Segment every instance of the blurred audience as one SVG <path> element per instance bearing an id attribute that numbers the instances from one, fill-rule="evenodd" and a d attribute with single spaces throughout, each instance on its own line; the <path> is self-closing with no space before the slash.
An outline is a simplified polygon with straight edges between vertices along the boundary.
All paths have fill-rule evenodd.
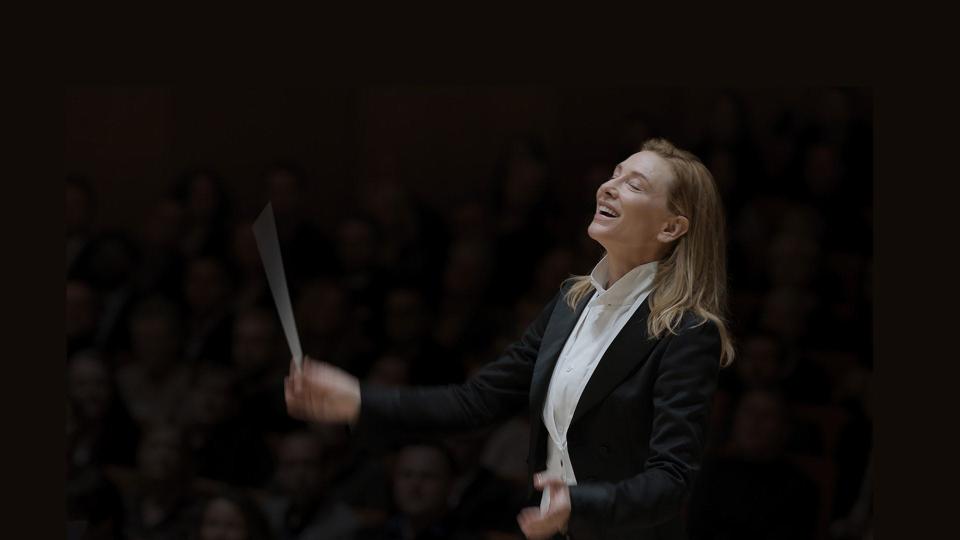
<path id="1" fill-rule="evenodd" d="M 69 462 L 74 467 L 111 465 L 134 466 L 139 433 L 139 425 L 133 420 L 119 394 L 113 372 L 108 364 L 97 351 L 87 350 L 76 353 L 70 358 L 67 368 L 67 380 L 71 425 L 67 435 L 68 447 L 70 451 Z"/>
<path id="2" fill-rule="evenodd" d="M 67 355 L 69 356 L 80 350 L 96 346 L 97 342 L 96 338 L 101 308 L 101 301 L 100 297 L 90 284 L 85 281 L 76 279 L 69 279 L 66 284 L 65 307 L 66 343 Z"/>
<path id="3" fill-rule="evenodd" d="M 239 416 L 245 423 L 261 433 L 268 433 L 288 431 L 301 424 L 287 413 L 284 400 L 283 380 L 289 370 L 290 356 L 281 332 L 277 316 L 272 307 L 248 307 L 239 312 L 234 322 L 231 367 L 234 371 L 236 395 L 241 409 Z"/>
<path id="4" fill-rule="evenodd" d="M 151 297 L 141 301 L 132 312 L 130 322 L 130 348 L 127 359 L 118 367 L 118 385 L 123 398 L 135 419 L 142 424 L 173 421 L 185 396 L 192 377 L 192 370 L 183 357 L 183 346 L 181 312 L 173 302 L 161 297 Z"/>
<path id="5" fill-rule="evenodd" d="M 248 496 L 242 494 L 226 491 L 209 498 L 201 506 L 190 540 L 274 540 L 275 536 L 271 532 L 266 519 L 256 502 Z"/>
<path id="6" fill-rule="evenodd" d="M 266 480 L 272 467 L 272 458 L 262 434 L 247 419 L 240 415 L 241 408 L 234 375 L 228 368 L 203 366 L 196 373 L 179 413 L 179 424 L 183 428 L 195 474 L 200 477 L 245 487 L 261 487 Z"/>
<path id="7" fill-rule="evenodd" d="M 689 505 L 691 539 L 813 539 L 816 531 L 819 499 L 816 483 L 787 458 L 785 451 L 789 427 L 785 401 L 780 394 L 765 390 L 749 390 L 742 397 L 735 413 L 729 453 L 706 461 L 696 481 L 697 485 Z"/>
<path id="8" fill-rule="evenodd" d="M 203 255 L 223 254 L 228 246 L 230 220 L 233 216 L 232 204 L 223 179 L 212 170 L 195 170 L 184 173 L 178 180 L 172 191 L 172 198 L 184 207 L 184 229 L 180 245 L 184 257 L 189 259 Z"/>
<path id="9" fill-rule="evenodd" d="M 231 296 L 233 292 L 234 273 L 229 269 L 225 259 L 218 257 L 205 255 L 192 259 L 187 263 L 183 289 L 183 296 L 187 310 L 185 330 L 184 357 L 186 361 L 196 363 L 210 363 L 224 365 L 229 362 L 232 324 Z"/>
<path id="10" fill-rule="evenodd" d="M 455 466 L 452 456 L 446 448 L 439 444 L 425 442 L 409 444 L 401 448 L 397 454 L 392 476 L 393 500 L 397 513 L 390 517 L 382 526 L 362 531 L 358 538 L 365 540 L 379 539 L 410 540 L 475 538 L 457 529 L 461 525 L 454 521 L 449 504 L 455 471 Z"/>
<path id="11" fill-rule="evenodd" d="M 191 520 L 199 500 L 199 494 L 191 484 L 192 472 L 186 440 L 181 430 L 173 424 L 155 424 L 146 430 L 140 445 L 138 455 L 138 482 L 126 499 L 125 537 L 131 540 L 185 540 L 189 538 Z"/>
<path id="12" fill-rule="evenodd" d="M 451 510 L 451 521 L 464 531 L 468 530 L 480 534 L 490 531 L 499 531 L 507 533 L 522 534 L 515 520 L 525 502 L 525 491 L 518 489 L 508 480 L 501 478 L 484 464 L 481 458 L 489 429 L 471 431 L 448 436 L 444 442 L 454 458 L 456 467 L 450 490 L 448 505 Z"/>
<path id="13" fill-rule="evenodd" d="M 279 540 L 325 540 L 353 538 L 360 525 L 357 517 L 347 505 L 333 498 L 329 480 L 332 471 L 325 467 L 323 442 L 316 432 L 298 431 L 285 435 L 279 442 L 277 450 L 277 465 L 270 492 L 263 505 L 275 537 Z"/>

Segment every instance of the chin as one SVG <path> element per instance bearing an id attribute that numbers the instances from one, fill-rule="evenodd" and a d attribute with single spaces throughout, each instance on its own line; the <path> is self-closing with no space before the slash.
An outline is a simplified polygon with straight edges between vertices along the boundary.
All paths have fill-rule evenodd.
<path id="1" fill-rule="evenodd" d="M 598 242 L 602 243 L 603 239 L 605 236 L 602 226 L 599 225 L 595 222 L 591 222 L 587 228 L 587 233 L 589 237 Z"/>
<path id="2" fill-rule="evenodd" d="M 586 230 L 589 237 L 595 240 L 596 240 L 597 232 L 596 223 L 597 222 L 593 221 L 588 225 Z"/>

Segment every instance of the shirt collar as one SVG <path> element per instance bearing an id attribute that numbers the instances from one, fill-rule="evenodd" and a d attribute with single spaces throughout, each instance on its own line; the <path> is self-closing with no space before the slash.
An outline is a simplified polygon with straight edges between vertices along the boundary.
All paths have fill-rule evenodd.
<path id="1" fill-rule="evenodd" d="M 655 277 L 658 261 L 653 261 L 635 267 L 615 282 L 608 290 L 602 285 L 608 282 L 608 258 L 605 254 L 594 268 L 590 275 L 591 282 L 597 293 L 588 305 L 630 305 L 643 293 L 649 290 Z"/>

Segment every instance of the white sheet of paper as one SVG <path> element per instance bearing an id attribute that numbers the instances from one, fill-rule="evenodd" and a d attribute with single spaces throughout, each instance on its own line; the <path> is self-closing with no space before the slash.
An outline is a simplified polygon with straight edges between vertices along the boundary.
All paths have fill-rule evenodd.
<path id="1" fill-rule="evenodd" d="M 294 317 L 282 260 L 272 204 L 269 202 L 253 224 L 253 230 L 260 255 L 264 266 L 269 287 L 278 312 L 287 343 L 296 366 L 300 370 L 303 355 Z"/>

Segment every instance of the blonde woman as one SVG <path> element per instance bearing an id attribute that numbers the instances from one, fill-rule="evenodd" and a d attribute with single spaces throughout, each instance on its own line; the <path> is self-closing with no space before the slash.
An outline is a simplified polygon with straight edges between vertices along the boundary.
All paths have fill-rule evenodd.
<path id="1" fill-rule="evenodd" d="M 285 383 L 288 412 L 305 420 L 354 423 L 358 429 L 396 427 L 453 429 L 477 427 L 503 420 L 529 405 L 532 430 L 527 464 L 533 487 L 543 492 L 539 507 L 525 508 L 517 519 L 527 538 L 549 538 L 558 534 L 577 539 L 686 538 L 681 511 L 701 464 L 709 413 L 719 368 L 732 362 L 734 352 L 724 318 L 726 290 L 724 222 L 722 206 L 715 180 L 698 158 L 662 139 L 653 139 L 617 166 L 596 192 L 596 211 L 587 231 L 606 251 L 589 276 L 569 278 L 518 340 L 461 386 L 384 389 L 361 384 L 355 378 L 327 364 L 308 359 L 301 370 L 292 369 Z"/>

